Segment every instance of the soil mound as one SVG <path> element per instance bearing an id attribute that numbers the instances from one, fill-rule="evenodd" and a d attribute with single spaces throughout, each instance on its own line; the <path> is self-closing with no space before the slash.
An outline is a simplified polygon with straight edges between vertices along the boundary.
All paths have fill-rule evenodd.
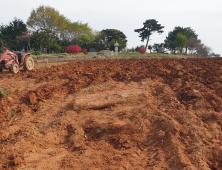
<path id="1" fill-rule="evenodd" d="M 222 58 L 207 58 L 199 59 L 193 58 L 191 59 L 148 59 L 108 60 L 94 60 L 73 62 L 63 65 L 27 72 L 21 72 L 17 74 L 0 74 L 0 88 L 4 90 L 6 96 L 0 96 L 0 169 L 121 169 L 146 169 L 155 170 L 160 169 L 209 170 L 222 169 L 222 135 L 221 131 L 222 121 L 221 111 L 222 101 L 221 81 L 222 69 Z"/>

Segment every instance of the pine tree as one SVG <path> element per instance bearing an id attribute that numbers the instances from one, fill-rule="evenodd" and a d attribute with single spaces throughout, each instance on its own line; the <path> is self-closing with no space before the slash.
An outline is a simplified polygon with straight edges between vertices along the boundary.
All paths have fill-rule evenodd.
<path id="1" fill-rule="evenodd" d="M 156 24 L 159 22 L 154 19 L 150 19 L 148 20 L 147 20 L 143 23 L 144 27 L 139 29 L 135 29 L 134 31 L 139 33 L 139 37 L 141 37 L 141 41 L 144 42 L 145 39 L 147 39 L 146 48 L 147 50 L 148 44 L 148 40 L 149 42 L 150 34 L 151 36 L 153 32 L 156 32 L 160 34 L 164 32 L 161 30 L 165 27 L 160 25 L 162 24 Z"/>

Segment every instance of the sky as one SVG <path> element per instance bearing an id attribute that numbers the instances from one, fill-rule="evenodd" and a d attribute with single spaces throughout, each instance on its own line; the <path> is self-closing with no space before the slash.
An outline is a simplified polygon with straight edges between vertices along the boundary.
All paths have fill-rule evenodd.
<path id="1" fill-rule="evenodd" d="M 122 31 L 126 36 L 128 41 L 127 48 L 134 47 L 147 44 L 143 41 L 142 43 L 138 33 L 134 32 L 134 29 L 142 28 L 145 21 L 149 19 L 156 19 L 159 23 L 166 28 L 163 29 L 164 33 L 160 35 L 155 32 L 150 38 L 149 45 L 153 45 L 155 43 L 163 43 L 169 32 L 173 30 L 176 26 L 185 27 L 190 27 L 198 34 L 198 38 L 206 45 L 212 48 L 212 52 L 222 55 L 222 36 L 221 32 L 222 28 L 222 0 L 145 0 L 70 0 L 0 0 L 1 9 L 0 12 L 0 24 L 9 24 L 9 22 L 13 21 L 15 17 L 26 22 L 32 10 L 37 8 L 41 5 L 54 7 L 58 11 L 73 22 L 80 21 L 83 23 L 88 23 L 93 30 L 100 31 L 104 29 L 116 29 Z"/>

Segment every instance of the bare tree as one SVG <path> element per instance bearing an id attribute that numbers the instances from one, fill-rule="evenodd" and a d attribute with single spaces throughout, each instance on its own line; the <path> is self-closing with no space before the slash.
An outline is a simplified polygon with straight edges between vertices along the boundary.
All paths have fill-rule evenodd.
<path id="1" fill-rule="evenodd" d="M 205 45 L 202 43 L 201 43 L 197 46 L 196 51 L 198 56 L 201 57 L 208 57 L 212 51 L 211 47 L 209 47 Z"/>
<path id="2" fill-rule="evenodd" d="M 187 46 L 189 50 L 189 52 L 191 55 L 196 53 L 199 57 L 206 57 L 210 56 L 210 54 L 212 51 L 211 47 L 206 46 L 205 44 L 201 43 L 201 41 L 193 37 L 192 37 L 190 38 L 189 38 L 187 42 Z"/>
<path id="3" fill-rule="evenodd" d="M 16 39 L 21 40 L 21 39 L 25 39 L 27 43 L 27 51 L 30 51 L 31 49 L 30 42 L 32 37 L 33 38 L 34 37 L 31 31 L 27 32 L 29 31 L 25 32 L 22 32 L 22 35 L 20 36 L 16 36 Z"/>
<path id="4" fill-rule="evenodd" d="M 194 54 L 194 53 L 199 45 L 200 42 L 201 41 L 196 39 L 198 38 L 192 37 L 188 39 L 187 42 L 187 46 L 189 50 L 189 54 L 192 54 L 190 55 Z"/>

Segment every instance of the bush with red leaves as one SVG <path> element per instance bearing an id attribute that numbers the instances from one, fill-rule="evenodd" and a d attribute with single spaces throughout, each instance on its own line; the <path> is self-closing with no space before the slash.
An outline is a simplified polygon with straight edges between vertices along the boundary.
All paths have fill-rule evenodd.
<path id="1" fill-rule="evenodd" d="M 87 49 L 84 49 L 83 52 L 86 56 L 88 53 Z"/>
<path id="2" fill-rule="evenodd" d="M 138 52 L 142 54 L 146 53 L 146 49 L 145 48 L 141 48 L 137 50 L 139 51 Z"/>
<path id="3" fill-rule="evenodd" d="M 68 46 L 66 50 L 66 53 L 71 54 L 79 54 L 79 50 L 80 52 L 82 50 L 80 46 L 76 45 L 71 45 L 73 46 Z"/>

